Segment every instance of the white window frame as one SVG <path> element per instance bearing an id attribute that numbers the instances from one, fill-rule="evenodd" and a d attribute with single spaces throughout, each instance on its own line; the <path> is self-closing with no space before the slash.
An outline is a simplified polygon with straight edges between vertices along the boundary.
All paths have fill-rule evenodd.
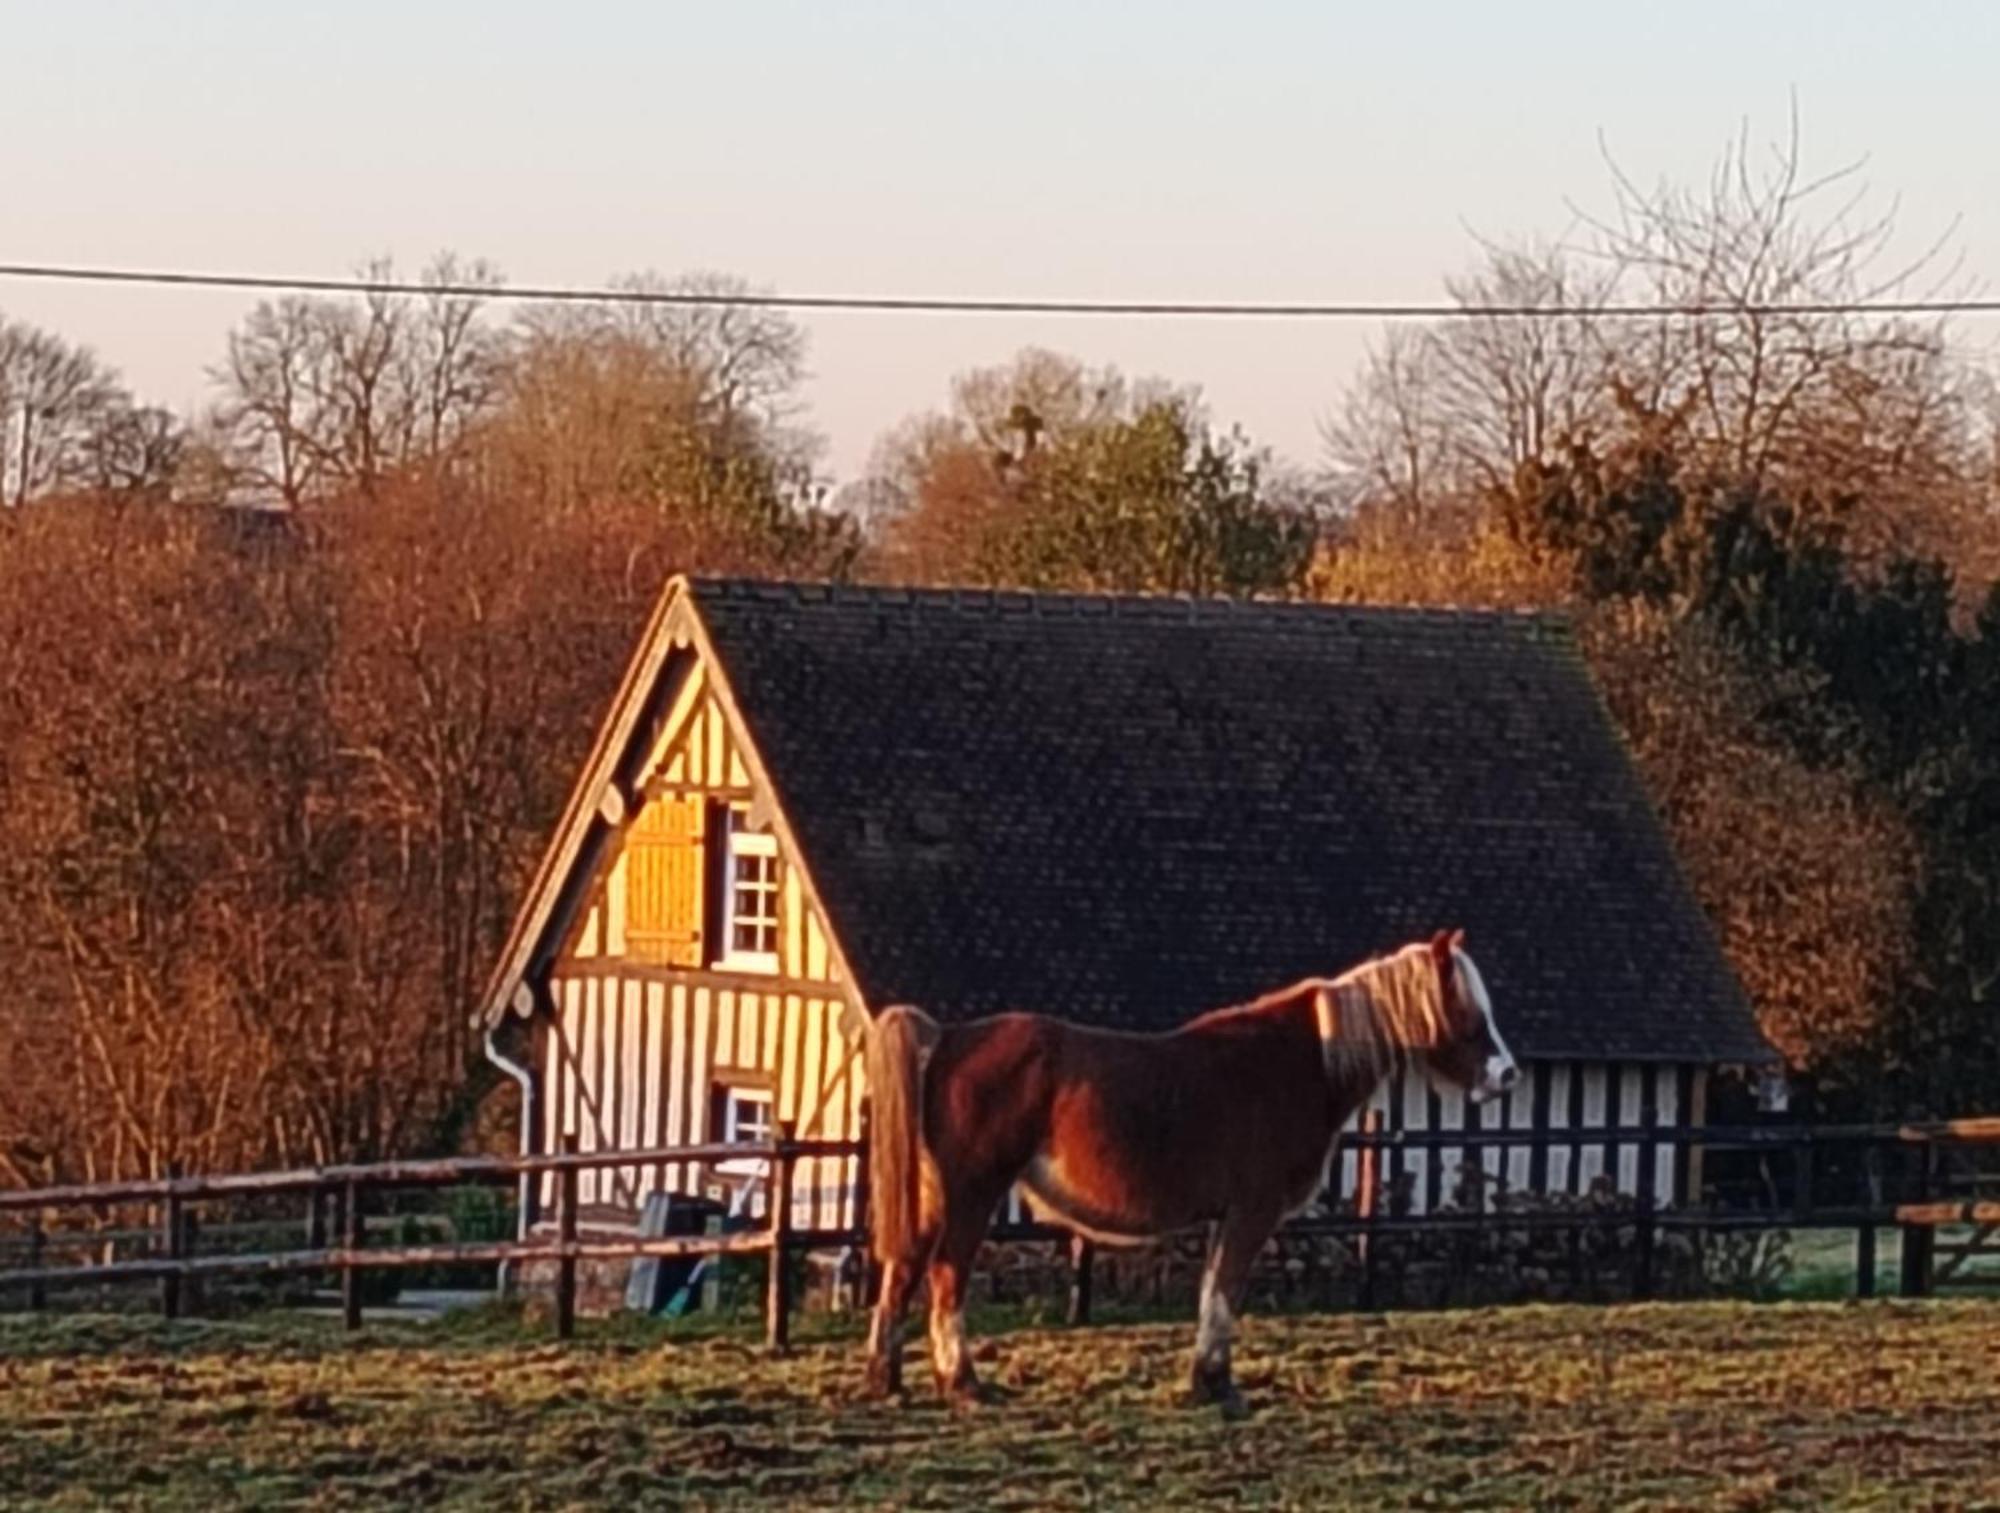
<path id="1" fill-rule="evenodd" d="M 722 892 L 720 918 L 724 949 L 716 964 L 723 969 L 775 975 L 780 968 L 779 944 L 782 928 L 780 861 L 776 836 L 770 832 L 748 830 L 745 811 L 733 808 L 727 811 L 723 864 L 721 871 Z M 769 858 L 772 883 L 768 895 L 773 912 L 771 918 L 773 949 L 767 951 L 743 950 L 735 944 L 738 919 L 737 861 L 739 857 Z"/>
<path id="2" fill-rule="evenodd" d="M 724 1084 L 722 1141 L 728 1144 L 767 1144 L 774 1135 L 776 1127 L 776 1101 L 773 1089 L 735 1084 Z M 744 1113 L 751 1109 L 761 1110 L 761 1129 L 746 1135 Z"/>
<path id="3" fill-rule="evenodd" d="M 721 1082 L 720 1128 L 711 1134 L 725 1144 L 767 1145 L 776 1131 L 776 1100 L 773 1088 L 733 1083 Z M 724 1204 L 731 1215 L 762 1216 L 767 1212 L 767 1183 L 770 1163 L 764 1156 L 747 1154 L 717 1161 L 711 1169 L 720 1180 L 707 1184 L 707 1196 Z M 756 1109 L 762 1129 L 746 1130 L 745 1112 Z"/>

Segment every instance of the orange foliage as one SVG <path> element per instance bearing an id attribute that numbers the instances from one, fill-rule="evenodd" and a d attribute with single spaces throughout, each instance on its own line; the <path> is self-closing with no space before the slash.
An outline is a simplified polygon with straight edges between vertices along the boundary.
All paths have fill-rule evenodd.
<path id="1" fill-rule="evenodd" d="M 472 1000 L 645 614 L 668 573 L 684 566 L 770 571 L 776 563 L 731 535 L 723 545 L 645 505 L 556 511 L 399 484 L 368 501 L 328 501 L 310 520 L 188 508 L 50 504 L 0 522 L 0 943 L 11 991 L 0 997 L 0 1040 L 11 1052 L 0 1086 L 0 1181 L 26 1182 L 368 1156 L 454 1143 L 474 1116 L 479 1048 L 466 1025 Z"/>

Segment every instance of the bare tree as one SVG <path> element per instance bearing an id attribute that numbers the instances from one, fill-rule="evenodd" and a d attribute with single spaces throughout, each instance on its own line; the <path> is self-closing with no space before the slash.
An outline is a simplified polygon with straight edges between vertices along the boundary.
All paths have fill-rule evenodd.
<path id="1" fill-rule="evenodd" d="M 333 428 L 324 457 L 333 475 L 365 496 L 374 494 L 391 467 L 413 460 L 412 436 L 417 398 L 411 391 L 413 324 L 407 302 L 388 288 L 394 281 L 393 267 L 385 258 L 366 265 L 361 274 L 372 287 L 354 304 L 321 303 L 319 328 L 324 342 L 322 380 L 331 403 Z"/>
<path id="2" fill-rule="evenodd" d="M 852 552 L 852 531 L 824 509 L 814 462 L 820 439 L 797 424 L 805 336 L 791 318 L 756 305 L 733 303 L 745 286 L 709 274 L 671 281 L 643 274 L 621 281 L 631 292 L 688 292 L 703 295 L 702 305 L 662 304 L 642 299 L 538 306 L 525 311 L 511 329 L 494 412 L 482 435 L 479 464 L 494 489 L 519 493 L 556 512 L 633 505 L 650 509 L 717 544 L 728 538 L 782 546 L 821 560 Z"/>
<path id="3" fill-rule="evenodd" d="M 1939 290 L 1952 278 L 1939 244 L 1896 262 L 1893 209 L 1873 212 L 1853 166 L 1814 178 L 1804 172 L 1795 119 L 1787 140 L 1760 152 L 1739 136 L 1704 185 L 1644 187 L 1612 161 L 1612 211 L 1578 217 L 1575 233 L 1557 246 L 1487 246 L 1481 267 L 1446 286 L 1468 313 L 1492 307 L 1549 314 L 1468 315 L 1427 329 L 1397 328 L 1370 354 L 1341 409 L 1322 429 L 1333 482 L 1357 523 L 1464 536 L 1523 473 L 1633 444 L 1669 456 L 1702 498 L 1781 495 L 1800 528 L 1835 533 L 1864 562 L 1899 550 L 1943 557 L 1978 582 L 1998 557 L 1991 438 L 1978 406 L 1980 372 L 1957 344 L 1949 323 L 1872 315 L 1856 305 Z M 1602 314 L 1611 303 L 1654 307 L 1657 315 Z"/>
<path id="4" fill-rule="evenodd" d="M 1942 238 L 1909 258 L 1897 258 L 1895 208 L 1873 209 L 1857 162 L 1814 177 L 1805 171 L 1795 110 L 1784 141 L 1756 150 L 1746 130 L 1723 152 L 1706 184 L 1643 187 L 1606 151 L 1614 191 L 1611 214 L 1585 217 L 1586 255 L 1624 298 L 1668 311 L 1654 321 L 1626 324 L 1609 348 L 1619 397 L 1646 415 L 1670 417 L 1683 462 L 1745 488 L 1780 490 L 1804 508 L 1861 505 L 1854 522 L 1862 549 L 1953 554 L 1969 508 L 1968 471 L 1977 469 L 1969 391 L 1972 369 L 1956 349 L 1947 320 L 1874 315 L 1855 305 L 1948 292 L 1956 271 Z"/>
<path id="5" fill-rule="evenodd" d="M 1454 301 L 1468 311 L 1501 309 L 1549 314 L 1470 315 L 1429 328 L 1393 327 L 1373 351 L 1339 412 L 1322 424 L 1322 435 L 1337 491 L 1348 509 L 1392 530 L 1457 533 L 1484 492 L 1508 486 L 1522 464 L 1544 461 L 1604 430 L 1612 410 L 1606 331 L 1593 315 L 1609 294 L 1610 281 L 1557 248 L 1492 246 L 1482 267 L 1445 283 Z"/>
<path id="6" fill-rule="evenodd" d="M 532 311 L 511 334 L 495 411 L 483 435 L 483 466 L 495 486 L 558 514 L 655 497 L 661 480 L 656 467 L 665 437 L 695 428 L 700 407 L 698 381 L 642 341 L 572 310 Z"/>
<path id="7" fill-rule="evenodd" d="M 1605 380 L 1610 353 L 1607 330 L 1595 314 L 1611 295 L 1610 279 L 1548 247 L 1512 248 L 1491 247 L 1485 269 L 1445 283 L 1455 303 L 1470 311 L 1501 307 L 1538 312 L 1512 318 L 1472 315 L 1453 322 L 1438 340 L 1436 381 L 1439 400 L 1454 422 L 1446 447 L 1461 480 L 1474 487 L 1504 487 L 1522 464 L 1548 459 L 1562 448 L 1592 439 L 1610 423 L 1611 403 Z"/>
<path id="8" fill-rule="evenodd" d="M 1465 482 L 1452 468 L 1451 418 L 1441 400 L 1441 342 L 1437 333 L 1392 327 L 1370 351 L 1363 370 L 1344 398 L 1339 412 L 1322 422 L 1321 429 L 1334 495 L 1350 518 L 1406 535 L 1425 534 L 1449 512 L 1456 514 L 1465 497 Z"/>
<path id="9" fill-rule="evenodd" d="M 91 352 L 32 327 L 0 320 L 0 504 L 19 505 L 43 495 L 91 486 L 111 477 L 130 486 L 158 484 L 170 462 L 172 423 L 160 412 L 141 412 L 110 371 Z"/>
<path id="10" fill-rule="evenodd" d="M 120 403 L 108 406 L 79 446 L 81 483 L 100 495 L 130 494 L 162 499 L 171 496 L 177 484 L 187 441 L 186 428 L 172 412 L 153 406 L 138 407 Z"/>
<path id="11" fill-rule="evenodd" d="M 748 287 L 722 275 L 631 275 L 618 283 L 633 294 L 684 293 L 703 297 L 693 305 L 617 299 L 529 308 L 504 331 L 485 320 L 486 293 L 502 287 L 497 269 L 446 254 L 427 265 L 422 296 L 400 287 L 386 260 L 362 268 L 367 291 L 352 299 L 291 298 L 260 304 L 231 337 L 227 358 L 214 375 L 225 396 L 217 414 L 222 445 L 201 450 L 202 466 L 295 507 L 347 492 L 370 497 L 417 475 L 453 480 L 476 469 L 488 483 L 508 482 L 557 507 L 615 497 L 742 493 L 744 471 L 759 471 L 806 500 L 819 439 L 798 424 L 806 335 L 790 316 L 738 299 Z"/>
<path id="12" fill-rule="evenodd" d="M 787 312 L 741 301 L 754 290 L 746 281 L 728 274 L 698 271 L 669 279 L 651 271 L 625 275 L 613 280 L 613 287 L 635 295 L 659 294 L 700 296 L 701 303 L 627 302 L 602 306 L 597 317 L 625 331 L 690 378 L 710 421 L 729 427 L 745 419 L 772 431 L 790 426 L 801 412 L 800 390 L 806 378 L 807 333 Z"/>
<path id="13" fill-rule="evenodd" d="M 524 312 L 513 328 L 508 376 L 517 393 L 536 387 L 556 368 L 625 373 L 642 391 L 635 404 L 592 403 L 597 425 L 611 421 L 647 438 L 650 450 L 697 450 L 739 458 L 755 454 L 806 495 L 823 441 L 802 422 L 807 335 L 790 314 L 749 301 L 751 286 L 729 275 L 699 272 L 671 278 L 645 271 L 613 279 L 613 286 L 634 298 L 535 307 Z"/>
<path id="14" fill-rule="evenodd" d="M 269 492 L 294 509 L 318 493 L 327 474 L 333 424 L 331 402 L 322 370 L 321 303 L 301 297 L 260 303 L 229 337 L 225 363 L 212 374 L 226 394 L 218 416 L 229 445 L 228 468 L 249 488 Z"/>
<path id="15" fill-rule="evenodd" d="M 474 424 L 488 412 L 496 396 L 502 355 L 500 337 L 483 323 L 484 301 L 478 294 L 444 294 L 428 293 L 417 329 L 416 374 L 409 387 L 420 397 L 420 433 L 413 444 L 421 453 L 447 467 L 457 459 Z M 497 267 L 480 258 L 466 262 L 447 252 L 434 259 L 425 269 L 421 280 L 429 286 L 498 291 L 505 283 Z"/>
<path id="16" fill-rule="evenodd" d="M 341 489 L 372 496 L 392 475 L 421 466 L 451 472 L 470 433 L 495 396 L 498 339 L 481 321 L 485 301 L 479 293 L 427 294 L 420 303 L 397 289 L 393 264 L 379 259 L 360 270 L 370 289 L 353 300 L 294 296 L 258 305 L 230 337 L 226 361 L 212 375 L 225 394 L 221 412 L 231 465 L 242 486 L 274 495 L 293 508 Z M 482 290 L 498 288 L 501 278 L 490 265 L 443 254 L 425 269 L 424 283 Z"/>

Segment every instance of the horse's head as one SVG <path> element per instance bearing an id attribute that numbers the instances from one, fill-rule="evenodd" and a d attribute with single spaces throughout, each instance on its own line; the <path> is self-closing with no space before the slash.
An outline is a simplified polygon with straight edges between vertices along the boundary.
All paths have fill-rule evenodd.
<path id="1" fill-rule="evenodd" d="M 1438 932 L 1429 947 L 1439 975 L 1442 1010 L 1439 1040 L 1427 1050 L 1429 1065 L 1443 1079 L 1465 1090 L 1475 1104 L 1506 1093 L 1517 1082 L 1520 1070 L 1497 1030 L 1492 1003 L 1482 978 L 1463 944 L 1463 931 Z"/>

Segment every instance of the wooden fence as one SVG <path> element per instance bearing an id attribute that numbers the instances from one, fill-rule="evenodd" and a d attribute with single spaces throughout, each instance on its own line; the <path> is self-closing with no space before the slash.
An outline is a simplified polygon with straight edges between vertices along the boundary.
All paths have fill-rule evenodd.
<path id="1" fill-rule="evenodd" d="M 554 1263 L 555 1331 L 565 1339 L 574 1333 L 577 1261 L 789 1253 L 793 1249 L 855 1242 L 853 1233 L 793 1228 L 789 1198 L 791 1173 L 802 1158 L 855 1155 L 859 1141 L 798 1141 L 781 1125 L 769 1143 L 689 1146 L 631 1151 L 566 1152 L 546 1156 L 441 1158 L 228 1175 L 195 1176 L 0 1192 L 0 1215 L 27 1214 L 27 1266 L 0 1269 L 0 1291 L 23 1290 L 31 1309 L 46 1308 L 49 1288 L 157 1280 L 162 1315 L 181 1315 L 185 1282 L 210 1277 L 255 1277 L 330 1272 L 339 1275 L 344 1321 L 351 1330 L 362 1322 L 362 1272 L 376 1268 Z M 767 1160 L 771 1175 L 765 1227 L 724 1235 L 580 1237 L 578 1176 L 588 1169 L 748 1157 Z M 549 1175 L 555 1178 L 557 1196 L 552 1236 L 512 1240 L 367 1246 L 362 1219 L 371 1197 L 396 1190 L 474 1185 L 506 1186 Z M 307 1244 L 295 1249 L 247 1254 L 198 1254 L 191 1209 L 204 1201 L 302 1196 Z M 66 1265 L 43 1264 L 57 1240 L 89 1240 L 88 1234 L 56 1234 L 45 1221 L 50 1211 L 110 1209 L 147 1204 L 157 1217 L 154 1253 L 138 1259 Z M 772 1265 L 766 1306 L 768 1343 L 785 1347 L 791 1310 L 786 1266 Z"/>
<path id="2" fill-rule="evenodd" d="M 1601 1130 L 1384 1132 L 1372 1121 L 1350 1140 L 1363 1152 L 1358 1212 L 1354 1219 L 1294 1226 L 1308 1232 L 1359 1234 L 1364 1264 L 1363 1304 L 1371 1303 L 1376 1289 L 1370 1234 L 1505 1229 L 1629 1229 L 1633 1239 L 1635 1296 L 1651 1297 L 1662 1232 L 1755 1232 L 1852 1229 L 1856 1234 L 1855 1292 L 1864 1298 L 1875 1291 L 1878 1231 L 1892 1227 L 1902 1236 L 1900 1289 L 1906 1296 L 1928 1295 L 1938 1279 L 1941 1259 L 1952 1269 L 1980 1255 L 2000 1256 L 2000 1173 L 1951 1172 L 1951 1156 L 2000 1150 L 2000 1117 L 1915 1124 L 1702 1126 L 1659 1125 L 1648 1108 L 1638 1125 Z M 1772 1181 L 1771 1201 L 1759 1206 L 1700 1202 L 1661 1207 L 1646 1183 L 1624 1208 L 1598 1213 L 1567 1211 L 1435 1214 L 1399 1219 L 1384 1213 L 1380 1194 L 1392 1184 L 1406 1153 L 1444 1148 L 1491 1149 L 1580 1145 L 1637 1148 L 1639 1172 L 1650 1172 L 1661 1147 L 1684 1147 L 1708 1157 L 1733 1153 L 1757 1156 Z M 1845 1156 L 1851 1172 L 1845 1201 L 1822 1201 L 1820 1175 L 1833 1158 Z M 1879 1192 L 1854 1193 L 1852 1168 L 1871 1165 Z M 1972 1237 L 1945 1247 L 1937 1242 L 1940 1228 L 1971 1227 Z"/>
<path id="3" fill-rule="evenodd" d="M 578 1261 L 765 1255 L 863 1245 L 864 1230 L 795 1228 L 790 1178 L 800 1160 L 860 1155 L 862 1141 L 797 1140 L 781 1125 L 769 1142 L 581 1152 L 525 1157 L 466 1157 L 8 1191 L 0 1191 L 0 1217 L 24 1216 L 26 1264 L 0 1269 L 0 1293 L 22 1292 L 30 1309 L 47 1307 L 50 1288 L 155 1281 L 163 1315 L 180 1316 L 189 1284 L 205 1278 L 337 1274 L 347 1328 L 362 1323 L 362 1274 L 373 1268 L 552 1263 L 555 1332 L 566 1339 L 575 1331 Z M 1383 1199 L 1408 1154 L 1443 1147 L 1471 1150 L 1575 1143 L 1578 1131 L 1470 1130 L 1391 1132 L 1368 1126 L 1344 1139 L 1361 1154 L 1362 1182 L 1355 1213 L 1296 1217 L 1283 1234 L 1350 1238 L 1361 1262 L 1360 1306 L 1374 1306 L 1380 1238 L 1397 1234 L 1556 1229 L 1621 1231 L 1632 1238 L 1635 1296 L 1652 1295 L 1658 1236 L 1665 1230 L 1853 1229 L 1858 1233 L 1856 1292 L 1874 1292 L 1877 1230 L 1893 1226 L 1903 1235 L 1901 1291 L 1914 1296 L 1930 1291 L 1937 1273 L 1939 1228 L 1971 1226 L 1974 1236 L 1950 1252 L 2000 1254 L 2000 1198 L 1951 1195 L 1945 1187 L 1950 1154 L 2000 1146 L 2000 1118 L 1896 1126 L 1666 1126 L 1655 1122 L 1586 1131 L 1589 1145 L 1638 1146 L 1643 1172 L 1661 1147 L 1750 1152 L 1789 1168 L 1789 1200 L 1755 1207 L 1658 1206 L 1646 1187 L 1628 1203 L 1601 1209 L 1508 1209 L 1397 1215 Z M 579 1236 L 578 1174 L 587 1169 L 748 1158 L 769 1163 L 764 1226 L 725 1234 Z M 554 1177 L 554 1220 L 547 1232 L 511 1240 L 367 1245 L 363 1216 L 371 1201 L 397 1190 L 472 1185 L 503 1186 Z M 195 1207 L 218 1200 L 303 1198 L 305 1245 L 246 1254 L 202 1254 Z M 74 1210 L 103 1212 L 140 1205 L 152 1213 L 153 1253 L 134 1259 L 51 1265 L 48 1250 L 90 1240 L 90 1232 L 51 1230 L 49 1215 Z M 1815 1173 L 1834 1153 L 1888 1152 L 1896 1193 L 1860 1202 L 1817 1202 Z M 789 1266 L 770 1264 L 764 1303 L 767 1344 L 785 1349 L 793 1305 Z M 1087 1244 L 1074 1245 L 1070 1316 L 1080 1323 L 1090 1314 L 1092 1252 Z M 1001 1243 L 1068 1238 L 1061 1230 L 1027 1223 L 995 1230 Z"/>

